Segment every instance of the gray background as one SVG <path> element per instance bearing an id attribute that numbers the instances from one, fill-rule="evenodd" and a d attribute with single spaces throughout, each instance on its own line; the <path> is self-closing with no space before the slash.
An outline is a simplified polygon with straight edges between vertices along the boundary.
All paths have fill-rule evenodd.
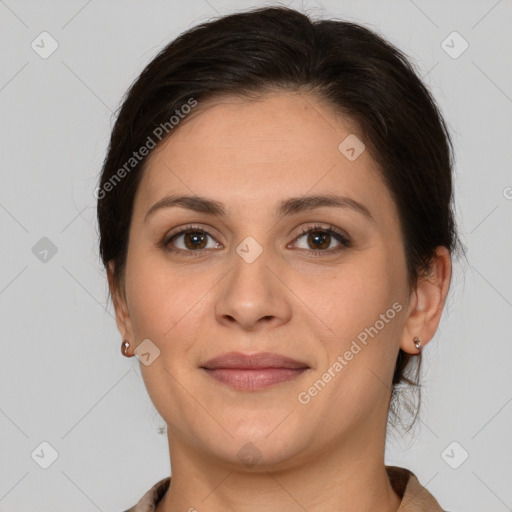
<path id="1" fill-rule="evenodd" d="M 169 41 L 187 28 L 215 16 L 271 2 L 206 0 L 174 1 L 37 1 L 0 0 L 1 52 L 0 105 L 1 110 L 0 273 L 0 511 L 120 511 L 134 504 L 156 481 L 170 474 L 167 441 L 157 430 L 164 425 L 150 401 L 140 376 L 139 361 L 122 357 L 111 305 L 107 303 L 106 279 L 98 259 L 94 191 L 112 125 L 113 115 L 125 91 L 150 59 Z M 333 16 L 362 23 L 380 32 L 409 55 L 437 99 L 453 133 L 456 152 L 456 186 L 457 216 L 468 259 L 457 262 L 449 300 L 436 338 L 425 350 L 421 420 L 410 436 L 389 435 L 386 462 L 410 468 L 446 509 L 453 512 L 512 511 L 512 404 L 511 367 L 512 288 L 510 223 L 512 208 L 511 141 L 512 1 L 336 1 L 286 3 L 319 16 Z M 441 45 L 456 30 L 470 46 L 455 59 Z M 50 40 L 40 41 L 45 30 L 58 42 L 58 49 L 45 60 L 30 46 L 33 41 L 49 50 Z M 457 53 L 464 41 L 452 37 L 445 42 Z M 51 462 L 51 448 L 40 444 L 47 441 L 59 456 L 46 470 L 40 465 Z"/>

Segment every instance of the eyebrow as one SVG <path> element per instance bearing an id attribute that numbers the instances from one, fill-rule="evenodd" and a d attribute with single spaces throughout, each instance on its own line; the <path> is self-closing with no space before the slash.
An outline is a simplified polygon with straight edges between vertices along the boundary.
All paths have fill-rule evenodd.
<path id="1" fill-rule="evenodd" d="M 350 209 L 359 213 L 371 220 L 375 220 L 374 219 L 367 207 L 361 203 L 348 197 L 341 196 L 330 194 L 324 195 L 313 195 L 298 197 L 293 197 L 282 201 L 278 206 L 276 212 L 276 216 L 281 217 L 299 213 L 323 207 L 333 207 Z M 170 195 L 163 198 L 153 205 L 148 211 L 145 216 L 144 222 L 157 211 L 174 207 L 179 207 L 219 217 L 226 217 L 226 210 L 223 204 L 215 200 L 200 196 L 192 195 Z"/>

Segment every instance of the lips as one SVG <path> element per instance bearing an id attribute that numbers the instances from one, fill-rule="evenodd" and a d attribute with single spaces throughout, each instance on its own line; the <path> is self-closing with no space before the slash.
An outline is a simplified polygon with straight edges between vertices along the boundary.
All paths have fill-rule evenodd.
<path id="1" fill-rule="evenodd" d="M 274 368 L 303 369 L 310 368 L 307 364 L 282 355 L 266 352 L 251 354 L 245 354 L 237 352 L 230 352 L 211 359 L 200 367 L 212 370 L 219 369 L 251 369 Z"/>
<path id="2" fill-rule="evenodd" d="M 254 391 L 262 390 L 273 385 L 286 382 L 296 378 L 309 369 L 308 365 L 285 356 L 271 353 L 244 354 L 235 352 L 231 352 L 212 359 L 200 366 L 206 373 L 217 381 L 237 390 Z"/>

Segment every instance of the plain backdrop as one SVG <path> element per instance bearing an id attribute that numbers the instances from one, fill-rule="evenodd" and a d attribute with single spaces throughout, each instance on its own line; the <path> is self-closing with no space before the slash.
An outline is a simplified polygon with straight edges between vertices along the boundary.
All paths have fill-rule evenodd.
<path id="1" fill-rule="evenodd" d="M 116 111 L 127 88 L 162 47 L 186 29 L 214 17 L 273 2 L 208 0 L 168 1 L 38 1 L 0 0 L 0 131 L 1 159 L 0 212 L 1 241 L 0 266 L 0 512 L 121 511 L 136 503 L 151 486 L 170 473 L 167 438 L 157 432 L 164 424 L 150 401 L 141 378 L 138 359 L 122 357 L 111 305 L 107 303 L 106 279 L 98 258 L 94 192 Z M 330 17 L 359 22 L 387 37 L 410 57 L 437 100 L 452 132 L 456 154 L 456 204 L 460 235 L 467 249 L 467 259 L 456 262 L 449 300 L 437 335 L 424 351 L 423 398 L 420 420 L 411 435 L 389 434 L 386 463 L 410 468 L 446 510 L 453 512 L 512 511 L 512 391 L 511 380 L 512 274 L 511 267 L 512 157 L 512 1 L 452 1 L 398 0 L 392 1 L 285 2 L 316 17 Z"/>

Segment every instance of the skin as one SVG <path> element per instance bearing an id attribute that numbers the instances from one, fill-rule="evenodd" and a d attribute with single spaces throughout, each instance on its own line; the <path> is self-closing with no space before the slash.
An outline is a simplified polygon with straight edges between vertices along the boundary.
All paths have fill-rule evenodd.
<path id="1" fill-rule="evenodd" d="M 413 338 L 418 335 L 424 347 L 432 338 L 439 323 L 451 276 L 450 253 L 439 246 L 430 276 L 421 278 L 414 290 L 408 288 L 404 247 L 396 207 L 368 150 L 351 163 L 337 148 L 351 132 L 362 138 L 355 126 L 312 95 L 281 92 L 263 95 L 257 102 L 232 98 L 200 106 L 152 155 L 135 198 L 124 281 L 116 289 L 109 266 L 109 277 L 119 331 L 131 343 L 129 355 L 143 339 L 151 339 L 161 353 L 150 365 L 139 364 L 148 394 L 167 425 L 173 484 L 157 506 L 157 512 L 172 512 L 180 510 L 239 511 L 397 511 L 401 500 L 391 487 L 384 466 L 385 434 L 393 371 L 399 348 L 416 355 Z M 211 378 L 199 366 L 210 358 L 231 351 L 251 353 L 269 350 L 307 363 L 311 368 L 294 380 L 256 392 L 233 390 Z M 298 394 L 309 389 L 365 329 L 373 325 L 396 302 L 403 307 L 308 404 L 299 403 Z M 365 204 L 373 219 L 352 209 L 325 207 L 276 218 L 274 211 L 279 202 L 290 197 L 333 192 Z M 148 209 L 168 194 L 201 195 L 225 204 L 226 218 L 178 207 L 158 210 L 145 219 Z M 331 225 L 350 237 L 353 245 L 346 247 L 328 233 L 324 244 L 299 233 L 301 227 L 311 228 L 317 223 L 324 229 Z M 235 250 L 248 235 L 255 239 L 263 252 L 249 264 Z M 190 223 L 207 232 L 198 242 L 182 234 L 163 248 L 161 242 Z M 251 467 L 241 462 L 237 453 L 250 441 L 262 457 Z M 172 253 L 172 247 L 190 251 L 190 256 Z M 194 243 L 204 250 L 194 258 Z"/>

